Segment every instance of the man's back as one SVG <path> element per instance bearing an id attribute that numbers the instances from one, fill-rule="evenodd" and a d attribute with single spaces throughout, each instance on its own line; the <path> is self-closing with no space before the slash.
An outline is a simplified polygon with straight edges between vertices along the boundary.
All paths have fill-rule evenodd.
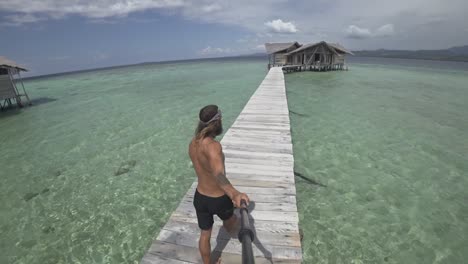
<path id="1" fill-rule="evenodd" d="M 191 142 L 189 148 L 189 155 L 198 178 L 198 186 L 197 188 L 199 192 L 207 196 L 214 197 L 218 197 L 225 194 L 216 180 L 214 173 L 214 169 L 222 166 L 224 169 L 224 156 L 222 152 L 221 144 L 215 140 L 209 137 L 203 139 L 197 140 L 194 138 Z M 222 164 L 215 164 L 220 163 Z"/>
<path id="2" fill-rule="evenodd" d="M 198 185 L 194 195 L 194 206 L 196 211 L 198 224 L 201 230 L 199 244 L 200 253 L 205 264 L 210 263 L 211 248 L 210 243 L 211 233 L 214 222 L 213 216 L 216 215 L 223 221 L 223 225 L 230 233 L 238 223 L 234 214 L 234 206 L 241 207 L 241 201 L 249 202 L 249 198 L 245 193 L 241 193 L 232 186 L 226 176 L 224 164 L 224 157 L 221 144 L 213 139 L 222 133 L 221 110 L 215 105 L 208 105 L 201 109 L 199 115 L 199 121 L 194 138 L 192 140 L 189 147 L 189 155 L 198 178 Z"/>

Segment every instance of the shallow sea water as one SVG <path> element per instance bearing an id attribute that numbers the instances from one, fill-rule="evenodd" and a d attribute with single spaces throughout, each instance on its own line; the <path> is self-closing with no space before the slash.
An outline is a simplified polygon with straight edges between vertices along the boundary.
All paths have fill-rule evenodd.
<path id="1" fill-rule="evenodd" d="M 187 153 L 188 144 L 194 131 L 199 109 L 208 103 L 222 106 L 224 128 L 228 129 L 266 74 L 265 62 L 256 60 L 217 60 L 143 65 L 73 74 L 27 81 L 25 85 L 35 104 L 18 112 L 14 110 L 0 113 L 1 148 L 0 157 L 0 253 L 0 263 L 138 263 L 153 237 L 167 220 L 195 178 Z"/>
<path id="2" fill-rule="evenodd" d="M 194 129 L 199 108 L 210 103 L 222 105 L 224 126 L 227 130 L 266 74 L 265 60 L 217 60 L 143 65 L 87 72 L 26 81 L 26 87 L 35 105 L 21 110 L 0 113 L 1 148 L 0 161 L 0 263 L 137 263 L 156 234 L 169 217 L 195 178 L 187 154 L 187 145 Z M 468 156 L 468 76 L 466 71 L 451 70 L 454 65 L 437 62 L 414 62 L 378 59 L 353 61 L 348 72 L 313 73 L 309 72 L 285 75 L 291 120 L 296 171 L 326 186 L 321 187 L 296 178 L 300 224 L 303 234 L 304 263 L 464 263 L 468 256 Z"/>
<path id="3" fill-rule="evenodd" d="M 466 263 L 468 256 L 468 149 L 468 72 L 464 71 L 426 67 L 419 60 L 416 66 L 409 62 L 394 64 L 387 59 L 388 64 L 351 64 L 350 71 L 340 72 L 317 73 L 305 72 L 285 75 L 292 128 L 295 163 L 295 171 L 326 186 L 320 187 L 296 177 L 300 226 L 304 235 L 302 243 L 305 263 Z"/>

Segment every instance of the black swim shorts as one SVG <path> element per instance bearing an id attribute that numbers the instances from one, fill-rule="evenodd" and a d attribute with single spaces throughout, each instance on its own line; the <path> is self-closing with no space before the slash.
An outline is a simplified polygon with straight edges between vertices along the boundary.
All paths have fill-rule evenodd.
<path id="1" fill-rule="evenodd" d="M 215 214 L 222 220 L 228 220 L 232 216 L 234 211 L 234 207 L 232 202 L 230 198 L 226 195 L 219 197 L 212 197 L 206 196 L 200 193 L 196 190 L 193 203 L 196 211 L 198 222 L 200 229 L 205 230 L 209 230 L 213 225 L 214 221 L 213 217 Z"/>

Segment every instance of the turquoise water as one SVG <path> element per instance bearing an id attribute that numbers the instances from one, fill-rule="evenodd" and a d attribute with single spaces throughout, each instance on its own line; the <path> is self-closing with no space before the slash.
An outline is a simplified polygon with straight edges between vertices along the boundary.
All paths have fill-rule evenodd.
<path id="1" fill-rule="evenodd" d="M 367 64 L 352 64 L 349 72 L 297 73 L 286 75 L 286 85 L 292 125 L 292 135 L 294 147 L 295 171 L 326 186 L 322 187 L 296 178 L 300 216 L 300 226 L 304 234 L 303 245 L 305 263 L 465 263 L 468 257 L 468 149 L 468 73 L 463 71 L 416 66 Z"/>
<path id="2" fill-rule="evenodd" d="M 36 104 L 19 111 L 0 112 L 1 147 L 0 158 L 0 263 L 137 263 L 151 241 L 176 207 L 195 177 L 187 155 L 187 146 L 194 129 L 199 108 L 212 102 L 222 106 L 225 130 L 233 121 L 266 74 L 264 60 L 220 60 L 144 65 L 88 72 L 26 81 L 26 88 Z M 326 186 L 322 187 L 296 178 L 305 263 L 465 263 L 468 255 L 468 155 L 468 75 L 448 64 L 439 70 L 439 62 L 417 63 L 382 59 L 372 64 L 352 64 L 348 72 L 313 73 L 309 72 L 285 75 L 291 116 L 296 171 Z"/>
<path id="3" fill-rule="evenodd" d="M 25 84 L 31 98 L 35 99 L 35 105 L 19 112 L 12 110 L 0 114 L 1 147 L 0 158 L 1 177 L 0 194 L 0 263 L 137 263 L 154 236 L 166 221 L 195 178 L 187 153 L 188 142 L 194 131 L 199 109 L 207 104 L 215 103 L 222 106 L 224 126 L 229 127 L 264 77 L 266 70 L 264 61 L 240 60 L 226 60 L 145 65 L 75 74 L 27 81 Z"/>

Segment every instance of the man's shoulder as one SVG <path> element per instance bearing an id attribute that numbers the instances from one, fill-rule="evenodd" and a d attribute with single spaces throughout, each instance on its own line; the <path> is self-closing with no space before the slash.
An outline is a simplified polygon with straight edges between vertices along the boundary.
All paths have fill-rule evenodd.
<path id="1" fill-rule="evenodd" d="M 212 151 L 221 150 L 222 148 L 221 143 L 213 139 L 207 139 L 209 138 L 205 139 L 204 139 L 203 143 L 207 149 Z"/>

